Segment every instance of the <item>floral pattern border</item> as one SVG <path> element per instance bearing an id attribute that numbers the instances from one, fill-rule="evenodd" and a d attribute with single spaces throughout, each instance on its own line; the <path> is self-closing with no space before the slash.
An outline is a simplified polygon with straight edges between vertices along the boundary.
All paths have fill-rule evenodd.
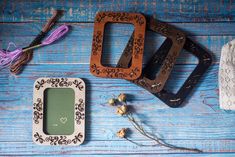
<path id="1" fill-rule="evenodd" d="M 95 19 L 95 22 L 99 23 L 105 21 L 103 20 L 107 17 L 112 18 L 112 21 L 131 21 L 135 20 L 136 23 L 141 26 L 142 25 L 146 22 L 145 21 L 144 17 L 137 15 L 132 15 L 128 13 L 122 12 L 102 12 L 98 13 Z"/>
<path id="2" fill-rule="evenodd" d="M 68 139 L 67 136 L 48 136 L 44 138 L 43 139 L 43 135 L 41 135 L 37 132 L 32 136 L 34 137 L 36 142 L 38 142 L 42 144 L 45 142 L 49 142 L 51 146 L 52 145 L 62 145 L 77 144 L 79 141 L 80 143 L 83 137 L 82 133 L 77 133 L 79 134 L 75 135 L 73 139 Z"/>
<path id="3" fill-rule="evenodd" d="M 42 119 L 43 117 L 43 103 L 41 98 L 39 98 L 38 97 L 37 102 L 36 101 L 33 105 L 34 112 L 33 113 L 33 119 L 35 124 L 39 124 L 39 119 Z"/>
<path id="4" fill-rule="evenodd" d="M 37 96 L 34 103 L 33 104 L 33 126 L 42 125 L 43 115 L 43 99 L 39 93 L 37 92 L 42 92 L 47 88 L 51 88 L 69 87 L 74 89 L 76 95 L 78 91 L 80 91 L 85 94 L 85 90 L 84 83 L 82 80 L 75 79 L 61 78 L 42 78 L 37 80 L 35 84 L 34 89 L 35 94 L 34 97 Z M 75 132 L 71 135 L 47 135 L 43 133 L 42 128 L 40 130 L 38 127 L 34 127 L 33 134 L 34 141 L 39 144 L 54 145 L 77 145 L 83 142 L 84 135 L 83 131 L 75 130 Z M 75 126 L 77 128 L 79 124 L 83 128 L 85 127 L 83 122 L 82 124 L 82 121 L 86 122 L 85 121 L 85 101 L 86 100 L 81 97 L 75 102 L 74 108 L 75 118 L 74 116 Z M 71 136 L 75 136 L 72 139 Z"/>
<path id="5" fill-rule="evenodd" d="M 130 69 L 130 72 L 126 73 L 121 70 L 120 68 L 112 69 L 106 67 L 102 67 L 95 64 L 94 64 L 90 66 L 91 72 L 97 74 L 95 75 L 100 75 L 102 72 L 106 77 L 115 78 L 113 77 L 118 78 L 126 78 L 128 75 L 130 78 L 134 78 L 132 77 L 137 76 L 140 70 L 138 67 L 136 67 L 132 69 Z"/>
<path id="6" fill-rule="evenodd" d="M 74 81 L 68 81 L 68 78 L 50 78 L 48 79 L 42 79 L 36 83 L 35 88 L 38 90 L 43 87 L 44 87 L 45 84 L 50 84 L 51 87 L 69 87 L 73 85 L 81 91 L 83 90 L 84 86 L 83 87 L 82 82 L 75 79 Z"/>

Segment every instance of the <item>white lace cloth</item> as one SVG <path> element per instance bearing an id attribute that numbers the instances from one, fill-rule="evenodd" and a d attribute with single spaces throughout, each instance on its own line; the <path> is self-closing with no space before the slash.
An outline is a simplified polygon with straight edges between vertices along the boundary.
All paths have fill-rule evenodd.
<path id="1" fill-rule="evenodd" d="M 220 108 L 227 110 L 235 110 L 235 40 L 232 41 L 223 46 L 222 50 L 221 55 L 219 70 L 219 94 Z"/>

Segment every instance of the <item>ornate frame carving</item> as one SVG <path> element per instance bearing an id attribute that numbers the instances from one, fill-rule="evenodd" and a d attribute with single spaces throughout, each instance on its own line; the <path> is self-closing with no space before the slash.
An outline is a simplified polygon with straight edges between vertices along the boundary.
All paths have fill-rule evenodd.
<path id="1" fill-rule="evenodd" d="M 210 54 L 204 49 L 187 37 L 186 40 L 185 44 L 183 48 L 193 55 L 198 58 L 199 62 L 195 69 L 194 69 L 190 75 L 181 87 L 177 92 L 178 93 L 173 93 L 163 88 L 160 92 L 156 92 L 148 88 L 146 88 L 146 84 L 145 80 L 142 80 L 141 77 L 133 82 L 138 85 L 146 89 L 156 96 L 169 106 L 175 108 L 180 106 L 184 101 L 194 87 L 202 76 L 210 66 L 212 62 L 212 58 Z M 162 46 L 161 50 L 157 51 L 153 57 L 153 60 L 149 62 L 149 63 L 145 68 L 143 73 L 144 76 L 151 71 L 148 70 L 155 66 L 157 61 L 160 65 L 164 57 L 160 57 L 163 55 L 167 53 L 167 48 L 163 48 L 167 45 L 167 41 L 165 41 Z M 154 59 L 158 58 L 158 60 Z"/>
<path id="2" fill-rule="evenodd" d="M 179 43 L 181 45 L 178 49 L 179 53 L 183 48 L 198 58 L 199 62 L 195 69 L 193 71 L 176 94 L 168 91 L 163 87 L 156 89 L 152 88 L 156 80 L 151 81 L 145 76 L 151 72 L 151 69 L 162 64 L 168 64 L 169 60 L 167 62 L 167 56 L 169 56 L 169 52 L 175 52 L 172 51 L 171 42 L 172 39 L 167 38 L 151 59 L 143 70 L 142 75 L 138 79 L 130 81 L 142 87 L 147 90 L 160 99 L 170 107 L 179 107 L 183 102 L 193 88 L 212 63 L 212 58 L 209 52 L 208 52 L 190 39 L 184 36 L 184 33 L 181 35 L 185 38 L 184 41 Z M 117 66 L 122 67 L 127 67 L 131 60 L 131 49 L 133 41 L 132 37 L 131 37 L 119 61 Z M 156 21 L 154 22 L 152 21 L 148 27 L 156 29 L 158 28 L 160 30 L 165 30 L 160 28 L 166 28 L 173 27 L 166 24 L 162 22 L 160 26 L 156 24 L 160 24 L 160 22 Z M 182 42 L 184 43 L 182 48 L 180 49 Z M 177 57 L 178 55 L 174 57 L 174 62 Z M 170 70 L 172 69 L 174 64 L 173 63 L 171 68 L 170 66 Z M 168 71 L 168 75 L 170 75 L 170 71 Z M 176 37 L 175 40 L 176 42 L 178 37 Z M 167 31 L 162 31 L 165 32 Z"/>
<path id="3" fill-rule="evenodd" d="M 121 78 L 129 80 L 133 80 L 136 79 L 141 75 L 142 71 L 142 64 L 144 47 L 145 31 L 146 25 L 146 21 L 145 17 L 141 14 L 136 13 L 110 12 L 100 12 L 96 15 L 95 19 L 93 39 L 91 56 L 90 63 L 90 72 L 94 75 L 99 77 L 116 78 Z M 129 23 L 134 25 L 135 27 L 134 35 L 133 36 L 134 40 L 132 50 L 132 63 L 130 67 L 128 68 L 116 68 L 103 66 L 101 62 L 103 44 L 103 40 L 105 25 L 105 24 L 109 23 Z"/>
<path id="4" fill-rule="evenodd" d="M 148 82 L 147 86 L 145 87 L 147 88 L 155 93 L 156 93 L 162 90 L 172 70 L 176 60 L 179 54 L 185 43 L 186 37 L 184 33 L 184 32 L 174 28 L 174 27 L 165 23 L 155 20 L 152 17 L 147 25 L 147 29 L 154 32 L 158 33 L 166 37 L 168 42 L 168 47 L 169 47 L 167 55 L 165 58 L 159 71 L 156 75 L 155 79 L 152 80 L 148 78 L 143 75 L 138 78 L 140 78 L 146 82 Z M 119 61 L 117 66 L 120 67 L 127 67 L 130 62 L 132 58 L 130 55 L 133 45 L 133 37 L 132 35 Z"/>
<path id="5" fill-rule="evenodd" d="M 83 80 L 78 78 L 40 78 L 35 81 L 34 86 L 33 109 L 33 125 L 32 136 L 33 140 L 36 144 L 45 145 L 79 145 L 84 142 L 85 134 L 85 84 Z M 73 89 L 75 94 L 74 115 L 74 132 L 70 135 L 48 135 L 43 132 L 43 119 L 44 97 L 44 91 L 48 88 L 71 88 Z"/>

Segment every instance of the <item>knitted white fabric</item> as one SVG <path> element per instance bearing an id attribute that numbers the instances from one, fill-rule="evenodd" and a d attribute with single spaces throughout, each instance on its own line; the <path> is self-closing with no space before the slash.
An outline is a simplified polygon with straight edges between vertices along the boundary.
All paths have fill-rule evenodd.
<path id="1" fill-rule="evenodd" d="M 221 55 L 219 70 L 219 94 L 220 108 L 227 110 L 235 110 L 235 40 L 232 41 L 223 46 L 222 50 Z"/>

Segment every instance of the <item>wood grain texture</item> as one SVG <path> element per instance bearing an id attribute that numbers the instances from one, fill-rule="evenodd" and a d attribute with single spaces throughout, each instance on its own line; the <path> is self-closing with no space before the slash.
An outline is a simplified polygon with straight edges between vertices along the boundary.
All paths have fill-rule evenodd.
<path id="1" fill-rule="evenodd" d="M 0 4 L 0 48 L 7 48 L 8 42 L 13 41 L 18 46 L 27 46 L 40 30 L 43 24 L 52 14 L 52 9 L 57 8 L 66 10 L 65 16 L 61 19 L 60 24 L 65 22 L 71 26 L 71 32 L 62 40 L 52 45 L 35 50 L 33 59 L 20 75 L 14 76 L 6 69 L 0 70 L 0 156 L 10 155 L 33 156 L 71 156 L 75 155 L 86 156 L 169 156 L 235 156 L 235 111 L 226 111 L 219 109 L 218 84 L 218 66 L 221 48 L 227 42 L 235 38 L 235 24 L 234 20 L 235 12 L 235 3 L 231 0 L 206 1 L 200 0 L 164 0 L 154 1 L 128 0 L 106 1 L 99 0 L 91 1 L 62 0 L 46 1 L 2 0 Z M 213 65 L 192 92 L 183 107 L 175 109 L 169 108 L 158 99 L 143 89 L 125 80 L 98 78 L 89 73 L 89 63 L 93 30 L 93 22 L 95 15 L 98 11 L 116 11 L 139 12 L 155 16 L 160 20 L 167 22 L 187 32 L 189 36 L 211 52 L 214 58 Z M 33 82 L 40 77 L 79 77 L 84 79 L 87 85 L 87 104 L 86 135 L 85 144 L 78 147 L 55 147 L 39 146 L 32 143 L 32 100 Z M 121 93 L 127 93 L 130 103 L 138 114 L 137 119 L 141 119 L 147 130 L 153 133 L 158 133 L 168 142 L 180 146 L 195 147 L 203 150 L 205 154 L 197 154 L 175 151 L 160 147 L 139 147 L 116 137 L 117 130 L 124 127 L 130 127 L 134 131 L 129 135 L 132 139 L 147 144 L 151 143 L 133 129 L 128 120 L 115 114 L 115 109 L 107 105 L 107 100 L 114 95 Z M 132 26 L 120 25 L 109 25 L 106 31 L 104 55 L 104 64 L 116 64 L 133 30 Z M 177 91 L 187 77 L 197 64 L 196 58 L 183 51 L 179 58 L 167 85 L 168 90 Z M 145 50 L 145 62 L 149 59 L 165 38 L 147 31 Z"/>
<path id="2" fill-rule="evenodd" d="M 156 98 L 144 90 L 124 80 L 96 78 L 89 73 L 89 65 L 62 65 L 59 70 L 57 65 L 44 65 L 27 66 L 24 73 L 17 77 L 11 76 L 7 78 L 1 77 L 1 81 L 6 82 L 8 88 L 1 88 L 8 91 L 2 91 L 0 99 L 5 101 L 0 102 L 2 109 L 0 123 L 6 125 L 0 126 L 1 134 L 9 136 L 0 136 L 0 141 L 9 141 L 14 142 L 16 137 L 18 142 L 31 142 L 31 129 L 24 128 L 31 128 L 32 100 L 32 86 L 35 78 L 46 76 L 49 77 L 58 77 L 62 76 L 71 77 L 83 77 L 87 82 L 88 98 L 87 103 L 89 106 L 87 113 L 87 145 L 92 145 L 94 141 L 107 140 L 120 140 L 114 135 L 119 128 L 130 126 L 129 122 L 121 117 L 115 115 L 115 110 L 109 107 L 106 102 L 109 97 L 120 92 L 124 92 L 130 95 L 130 99 L 131 103 L 139 115 L 137 118 L 142 119 L 151 132 L 156 130 L 167 139 L 192 141 L 209 140 L 213 139 L 220 141 L 233 139 L 235 135 L 233 128 L 234 120 L 234 114 L 225 112 L 218 109 L 218 88 L 216 84 L 217 80 L 218 65 L 214 65 L 193 92 L 185 107 L 176 109 L 169 108 Z M 178 65 L 175 69 L 172 77 L 175 85 L 179 85 L 195 66 L 192 65 Z M 133 133 L 132 136 L 134 139 L 146 142 L 146 139 L 139 134 Z M 7 127 L 10 120 L 13 125 L 9 125 L 12 127 Z M 207 149 L 208 145 L 204 145 L 203 149 Z M 15 84 L 19 88 L 14 88 Z M 22 133 L 17 136 L 18 132 Z"/>
<path id="3" fill-rule="evenodd" d="M 112 0 L 108 1 L 100 0 L 80 0 L 82 1 L 70 0 L 69 1 L 61 0 L 48 1 L 42 0 L 34 1 L 8 0 L 4 0 L 0 2 L 0 12 L 4 14 L 0 14 L 0 20 L 4 22 L 20 22 L 44 20 L 48 19 L 52 15 L 52 10 L 56 8 L 60 8 L 65 9 L 66 13 L 62 20 L 68 22 L 68 21 L 77 22 L 93 22 L 95 16 L 97 12 L 102 11 L 115 11 L 138 12 L 142 12 L 146 14 L 153 15 L 160 20 L 171 22 L 193 22 L 202 21 L 206 22 L 217 21 L 234 21 L 235 11 L 235 5 L 234 1 L 230 0 L 210 0 L 206 1 L 202 0 L 146 0 Z"/>
<path id="4" fill-rule="evenodd" d="M 69 23 L 71 26 L 71 32 L 61 41 L 59 41 L 52 45 L 47 46 L 43 48 L 37 49 L 35 51 L 33 59 L 29 64 L 89 64 L 93 31 L 93 24 L 83 23 Z M 235 35 L 235 23 L 227 23 L 223 24 L 219 23 L 196 23 L 191 24 L 185 23 L 181 24 L 171 23 L 178 28 L 190 32 L 190 37 L 212 53 L 214 63 L 218 63 L 222 46 L 233 39 Z M 5 49 L 10 41 L 14 42 L 18 46 L 26 46 L 31 42 L 40 30 L 42 24 L 38 23 L 29 23 L 25 24 L 21 23 L 5 23 L 0 25 L 0 46 Z M 104 41 L 104 56 L 103 61 L 105 64 L 110 63 L 117 63 L 118 60 L 131 35 L 133 28 L 130 26 L 119 24 L 109 26 L 105 35 L 107 40 Z M 144 62 L 148 61 L 155 51 L 161 44 L 165 38 L 152 32 L 148 31 L 146 38 Z M 197 59 L 191 55 L 183 51 L 177 60 L 177 64 L 197 64 Z M 212 27 L 217 28 L 212 30 Z M 228 29 L 221 29 L 225 27 Z M 194 24 L 194 27 L 191 26 Z"/>

